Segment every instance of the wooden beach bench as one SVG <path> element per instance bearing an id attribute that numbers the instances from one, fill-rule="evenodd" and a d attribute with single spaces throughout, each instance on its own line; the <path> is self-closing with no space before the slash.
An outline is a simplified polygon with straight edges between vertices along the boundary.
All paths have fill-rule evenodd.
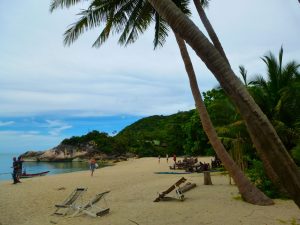
<path id="1" fill-rule="evenodd" d="M 54 213 L 52 214 L 56 215 L 60 215 L 64 216 L 64 215 L 68 214 L 68 213 L 71 209 L 75 209 L 76 207 L 76 203 L 82 196 L 87 190 L 87 188 L 76 188 L 61 204 L 57 204 L 55 205 L 56 209 Z"/>
<path id="2" fill-rule="evenodd" d="M 72 216 L 72 217 L 80 213 L 83 213 L 93 217 L 102 216 L 108 213 L 109 213 L 110 208 L 107 207 L 108 205 L 105 199 L 105 195 L 109 193 L 111 191 L 106 191 L 98 194 L 85 204 L 80 206 L 75 207 L 75 212 Z M 101 201 L 102 199 L 103 201 Z M 103 202 L 103 204 L 101 203 Z"/>
<path id="3" fill-rule="evenodd" d="M 166 196 L 168 194 L 174 190 L 175 190 L 177 198 L 182 201 L 184 200 L 184 195 L 183 195 L 181 190 L 180 189 L 180 185 L 186 181 L 187 180 L 183 177 L 181 178 L 174 184 L 165 191 L 164 191 L 160 193 L 158 193 L 158 197 L 154 200 L 154 202 L 158 202 L 164 199 Z"/>

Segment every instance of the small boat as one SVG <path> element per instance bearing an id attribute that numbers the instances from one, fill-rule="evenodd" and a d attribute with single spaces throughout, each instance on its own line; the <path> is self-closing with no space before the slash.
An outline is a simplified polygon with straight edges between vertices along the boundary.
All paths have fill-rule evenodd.
<path id="1" fill-rule="evenodd" d="M 27 174 L 29 173 L 23 172 L 20 176 L 20 178 L 30 178 L 34 177 L 43 176 L 47 175 L 50 171 L 45 171 L 43 172 L 31 174 Z"/>

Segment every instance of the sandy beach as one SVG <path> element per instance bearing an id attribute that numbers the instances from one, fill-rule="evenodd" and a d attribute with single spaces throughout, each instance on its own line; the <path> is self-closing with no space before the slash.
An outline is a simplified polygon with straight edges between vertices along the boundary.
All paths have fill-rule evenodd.
<path id="1" fill-rule="evenodd" d="M 64 174 L 27 179 L 23 179 L 21 184 L 12 185 L 10 181 L 0 182 L 0 225 L 42 225 L 57 224 L 62 225 L 66 224 L 79 225 L 132 225 L 136 224 L 143 225 L 198 225 L 202 224 L 221 225 L 231 225 L 240 224 L 247 225 L 300 224 L 300 211 L 292 200 L 275 200 L 275 206 L 256 206 L 241 201 L 236 186 L 228 184 L 228 176 L 212 173 L 212 179 L 213 185 L 209 186 L 203 185 L 203 174 L 157 174 L 153 172 L 169 171 L 170 160 L 168 165 L 163 157 L 159 164 L 156 158 L 141 158 L 120 162 L 113 166 L 97 169 L 93 178 L 88 171 Z M 70 218 L 51 215 L 55 209 L 54 205 L 62 202 L 76 187 L 85 187 L 89 189 L 83 197 L 84 203 L 98 193 L 110 190 L 110 192 L 106 197 L 110 209 L 110 213 L 102 217 L 93 218 L 86 215 L 80 215 Z M 158 193 L 165 190 L 182 177 L 186 177 L 187 182 L 197 183 L 197 187 L 185 193 L 185 201 L 173 201 L 153 202 Z M 210 158 L 201 158 L 200 161 L 210 161 Z M 175 197 L 174 191 L 167 196 Z"/>

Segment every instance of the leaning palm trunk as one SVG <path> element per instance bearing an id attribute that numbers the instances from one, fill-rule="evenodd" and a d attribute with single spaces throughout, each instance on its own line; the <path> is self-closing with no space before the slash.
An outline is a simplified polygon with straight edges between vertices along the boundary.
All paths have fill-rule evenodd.
<path id="1" fill-rule="evenodd" d="M 206 15 L 206 14 L 200 2 L 200 0 L 193 0 L 198 13 L 201 20 L 213 44 L 226 61 L 230 67 L 230 64 L 225 52 L 219 39 L 215 31 Z M 260 153 L 260 158 L 263 162 L 264 168 L 267 175 L 272 182 L 278 189 L 282 194 L 287 195 L 287 192 L 281 184 L 279 178 L 272 167 L 271 167 L 270 163 L 264 153 L 258 150 Z"/>
<path id="2" fill-rule="evenodd" d="M 227 62 L 230 65 L 229 61 L 221 44 L 218 37 L 213 28 L 208 18 L 207 17 L 205 12 L 200 2 L 200 0 L 194 0 L 194 4 L 196 8 L 200 18 L 209 36 L 215 47 Z"/>
<path id="3" fill-rule="evenodd" d="M 205 36 L 191 20 L 181 12 L 171 0 L 148 0 L 158 13 L 166 20 L 173 30 L 177 33 L 191 46 L 217 79 L 224 90 L 234 103 L 235 103 L 244 119 L 252 140 L 257 150 L 260 150 L 268 159 L 271 165 L 271 166 L 279 177 L 282 184 L 289 193 L 294 202 L 300 207 L 300 173 L 296 165 L 286 150 L 270 122 L 257 105 L 246 89 L 219 52 L 208 40 Z"/>
<path id="4" fill-rule="evenodd" d="M 195 73 L 185 44 L 183 39 L 179 35 L 175 33 L 176 40 L 180 49 L 181 55 L 184 62 L 186 71 L 188 75 L 191 89 L 201 121 L 204 130 L 207 136 L 217 155 L 223 163 L 224 166 L 231 176 L 235 182 L 243 199 L 247 202 L 257 205 L 271 205 L 275 203 L 269 198 L 252 184 L 233 160 L 228 153 L 220 140 L 217 135 L 203 101 L 198 86 Z"/>

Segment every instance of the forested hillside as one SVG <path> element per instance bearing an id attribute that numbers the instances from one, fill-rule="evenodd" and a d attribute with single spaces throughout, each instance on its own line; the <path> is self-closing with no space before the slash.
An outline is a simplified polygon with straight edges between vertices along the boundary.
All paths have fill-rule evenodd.
<path id="1" fill-rule="evenodd" d="M 85 135 L 78 137 L 73 137 L 63 140 L 61 144 L 68 145 L 79 146 L 86 143 L 93 143 L 97 150 L 109 154 L 121 154 L 126 152 L 130 152 L 140 156 L 155 156 L 168 154 L 187 155 L 212 155 L 212 150 L 208 142 L 207 138 L 202 129 L 199 118 L 195 110 L 191 110 L 187 112 L 179 112 L 175 114 L 167 116 L 157 115 L 144 118 L 126 127 L 115 136 L 112 137 L 105 133 L 97 131 L 93 131 Z"/>

